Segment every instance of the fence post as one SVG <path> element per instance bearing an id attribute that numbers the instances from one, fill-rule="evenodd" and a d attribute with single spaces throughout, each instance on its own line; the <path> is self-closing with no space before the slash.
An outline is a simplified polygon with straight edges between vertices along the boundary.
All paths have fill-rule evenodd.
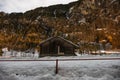
<path id="1" fill-rule="evenodd" d="M 56 59 L 56 67 L 55 74 L 58 74 L 58 59 Z"/>

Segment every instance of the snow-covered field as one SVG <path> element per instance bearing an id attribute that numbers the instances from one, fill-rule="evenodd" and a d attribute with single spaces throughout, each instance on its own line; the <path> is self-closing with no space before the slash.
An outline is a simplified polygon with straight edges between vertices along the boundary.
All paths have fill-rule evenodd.
<path id="1" fill-rule="evenodd" d="M 58 74 L 55 74 L 56 61 L 31 61 L 34 60 L 47 60 L 66 59 L 90 59 L 107 58 L 120 58 L 120 53 L 108 54 L 99 55 L 83 54 L 82 55 L 77 53 L 75 54 L 78 56 L 71 56 L 67 57 L 63 56 L 59 57 L 52 57 L 48 56 L 46 57 L 38 58 L 39 53 L 37 52 L 33 55 L 32 53 L 16 52 L 12 52 L 12 56 L 11 57 L 11 52 L 8 51 L 4 52 L 3 56 L 0 57 L 0 80 L 120 80 L 120 59 L 118 60 L 92 60 L 72 61 L 59 61 L 59 70 Z M 32 60 L 30 61 L 1 61 L 3 60 Z"/>
<path id="2" fill-rule="evenodd" d="M 57 75 L 55 73 L 55 61 L 29 61 L 21 62 L 23 61 L 15 62 L 8 62 L 10 61 L 4 62 L 0 61 L 0 80 L 120 80 L 120 60 L 89 60 L 91 61 L 88 60 L 84 61 L 59 61 L 59 71 Z M 67 59 L 65 58 L 69 59 L 88 58 L 106 57 L 107 56 L 99 56 L 83 55 L 85 56 L 71 57 L 45 57 L 40 59 Z M 119 56 L 114 56 L 114 58 L 116 57 L 120 58 Z M 111 56 L 109 55 L 108 57 L 112 57 L 112 54 Z"/>

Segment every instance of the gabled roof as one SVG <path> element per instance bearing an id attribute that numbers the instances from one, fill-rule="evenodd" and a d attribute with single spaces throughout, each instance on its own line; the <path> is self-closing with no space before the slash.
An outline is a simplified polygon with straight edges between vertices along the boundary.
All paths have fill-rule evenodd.
<path id="1" fill-rule="evenodd" d="M 56 37 L 51 37 L 41 42 L 40 45 L 45 43 L 46 42 L 51 40 L 55 38 L 59 38 L 72 45 L 78 48 L 79 46 L 68 40 L 62 37 L 58 36 Z"/>

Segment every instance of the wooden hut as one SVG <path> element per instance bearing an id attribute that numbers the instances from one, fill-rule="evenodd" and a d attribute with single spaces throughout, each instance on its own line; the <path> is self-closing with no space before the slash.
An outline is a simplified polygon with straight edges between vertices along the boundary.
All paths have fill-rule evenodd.
<path id="1" fill-rule="evenodd" d="M 79 46 L 75 44 L 70 41 L 63 38 L 63 37 L 57 36 L 59 37 L 53 37 L 49 38 L 46 40 L 42 42 L 41 41 L 40 48 L 40 56 L 39 54 L 40 57 L 45 56 L 70 56 L 75 55 L 75 49 L 79 48 Z"/>

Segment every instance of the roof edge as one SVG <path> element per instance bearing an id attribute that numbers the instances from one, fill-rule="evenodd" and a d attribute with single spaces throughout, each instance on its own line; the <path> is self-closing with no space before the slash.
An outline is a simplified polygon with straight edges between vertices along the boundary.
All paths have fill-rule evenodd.
<path id="1" fill-rule="evenodd" d="M 51 37 L 47 39 L 42 41 L 40 44 L 40 45 L 45 43 L 46 42 L 54 38 L 60 38 L 69 43 L 73 45 L 78 48 L 79 46 L 71 41 L 64 38 L 60 36 L 54 36 L 56 37 Z"/>

